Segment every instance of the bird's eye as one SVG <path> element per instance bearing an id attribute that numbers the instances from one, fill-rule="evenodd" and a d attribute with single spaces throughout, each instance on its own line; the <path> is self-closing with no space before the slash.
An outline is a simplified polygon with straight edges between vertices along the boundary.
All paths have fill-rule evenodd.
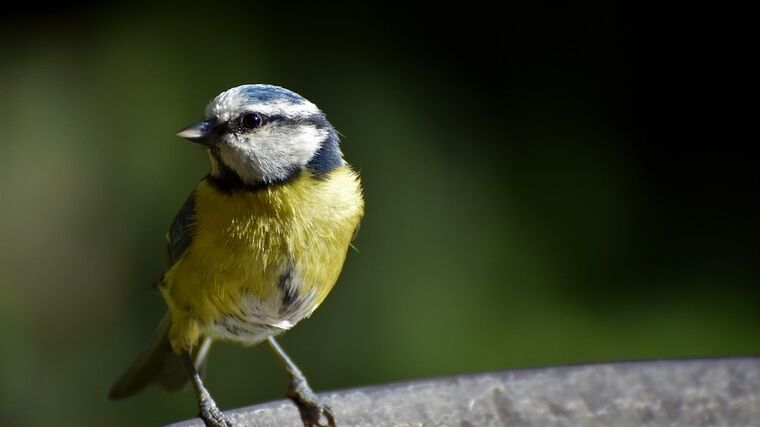
<path id="1" fill-rule="evenodd" d="M 245 113 L 242 117 L 240 122 L 243 127 L 249 129 L 254 129 L 260 127 L 264 122 L 264 117 L 259 113 Z"/>

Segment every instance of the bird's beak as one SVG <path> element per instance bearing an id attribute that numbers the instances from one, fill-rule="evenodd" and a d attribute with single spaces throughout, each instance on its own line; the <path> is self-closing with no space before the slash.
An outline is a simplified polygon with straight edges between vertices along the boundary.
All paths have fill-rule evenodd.
<path id="1" fill-rule="evenodd" d="M 211 137 L 216 134 L 221 122 L 216 118 L 206 119 L 188 126 L 180 131 L 177 135 L 192 142 L 201 143 L 205 144 L 211 141 Z"/>

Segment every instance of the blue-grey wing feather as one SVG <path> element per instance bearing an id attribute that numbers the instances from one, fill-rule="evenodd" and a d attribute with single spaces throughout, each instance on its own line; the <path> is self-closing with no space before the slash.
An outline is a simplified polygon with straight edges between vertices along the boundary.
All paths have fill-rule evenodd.
<path id="1" fill-rule="evenodd" d="M 187 250 L 192 240 L 195 220 L 195 192 L 193 191 L 186 200 L 175 217 L 167 235 L 167 254 L 168 256 L 167 269 L 171 267 Z"/>

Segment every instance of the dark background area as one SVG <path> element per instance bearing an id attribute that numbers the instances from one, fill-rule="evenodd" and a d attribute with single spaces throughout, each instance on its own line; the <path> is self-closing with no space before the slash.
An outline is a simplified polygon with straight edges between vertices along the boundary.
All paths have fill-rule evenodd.
<path id="1" fill-rule="evenodd" d="M 267 82 L 293 89 L 319 105 L 343 135 L 345 157 L 362 173 L 367 197 L 367 217 L 336 289 L 316 313 L 281 340 L 318 390 L 480 371 L 619 360 L 757 355 L 760 351 L 759 249 L 756 107 L 750 13 L 726 8 L 701 10 L 674 4 L 638 5 L 506 6 L 499 11 L 474 3 L 419 8 L 407 5 L 328 7 L 323 4 L 228 3 L 144 4 L 83 4 L 77 7 L 5 10 L 0 20 L 0 342 L 0 425 L 158 425 L 195 415 L 192 393 L 169 395 L 154 388 L 124 402 L 105 401 L 106 390 L 147 339 L 165 308 L 149 286 L 162 270 L 164 232 L 194 183 L 208 171 L 204 153 L 172 135 L 201 116 L 205 103 L 223 90 L 242 83 Z M 282 397 L 287 381 L 269 350 L 220 344 L 213 351 L 206 384 L 224 409 Z"/>

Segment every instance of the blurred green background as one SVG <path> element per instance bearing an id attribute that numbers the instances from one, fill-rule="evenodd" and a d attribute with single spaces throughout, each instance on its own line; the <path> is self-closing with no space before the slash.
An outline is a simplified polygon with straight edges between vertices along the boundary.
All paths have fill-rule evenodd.
<path id="1" fill-rule="evenodd" d="M 342 133 L 345 156 L 361 172 L 366 190 L 367 214 L 338 286 L 320 309 L 281 340 L 318 390 L 482 371 L 619 360 L 759 355 L 760 343 L 757 162 L 744 145 L 758 139 L 744 86 L 750 81 L 748 29 L 737 16 L 710 9 L 698 17 L 686 16 L 676 6 L 545 9 L 509 6 L 500 13 L 474 5 L 420 9 L 407 5 L 328 7 L 318 4 L 226 3 L 168 5 L 140 2 L 126 6 L 96 3 L 69 8 L 5 10 L 0 35 L 0 426 L 159 425 L 195 415 L 192 393 L 170 395 L 153 388 L 132 399 L 112 403 L 104 398 L 108 387 L 135 356 L 164 312 L 163 301 L 150 288 L 164 266 L 164 233 L 191 188 L 208 171 L 205 153 L 173 134 L 201 116 L 205 103 L 222 90 L 242 83 L 267 82 L 293 89 L 318 104 Z M 282 398 L 287 380 L 268 349 L 219 344 L 213 349 L 206 383 L 223 409 Z"/>

